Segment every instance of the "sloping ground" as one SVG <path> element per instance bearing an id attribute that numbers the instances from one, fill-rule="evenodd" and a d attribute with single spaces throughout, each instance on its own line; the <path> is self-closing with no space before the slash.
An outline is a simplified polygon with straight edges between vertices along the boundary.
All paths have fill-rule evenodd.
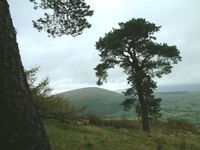
<path id="1" fill-rule="evenodd" d="M 148 135 L 145 134 L 140 131 L 124 129 L 117 129 L 110 127 L 83 126 L 74 126 L 67 124 L 61 123 L 57 121 L 47 120 L 44 123 L 50 142 L 52 146 L 53 150 L 200 150 L 200 135 L 191 134 L 166 134 L 159 132 L 156 133 L 154 132 Z"/>

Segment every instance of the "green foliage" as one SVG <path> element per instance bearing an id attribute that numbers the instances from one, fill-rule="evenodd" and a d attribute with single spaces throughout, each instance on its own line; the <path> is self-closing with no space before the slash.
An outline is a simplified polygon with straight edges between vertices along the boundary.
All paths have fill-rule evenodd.
<path id="1" fill-rule="evenodd" d="M 180 148 L 184 148 L 188 150 L 200 150 L 200 142 L 199 144 L 200 136 L 193 134 L 189 135 L 181 134 L 177 135 L 169 134 L 165 134 L 161 132 L 153 132 L 148 136 L 140 131 L 136 130 L 122 129 L 118 129 L 110 127 L 85 126 L 72 126 L 72 125 L 52 120 L 45 120 L 44 125 L 50 141 L 53 150 L 60 150 L 64 149 L 77 150 L 157 150 L 179 150 Z"/>
<path id="2" fill-rule="evenodd" d="M 34 97 L 42 98 L 43 96 L 43 98 L 48 97 L 50 93 L 52 90 L 49 86 L 49 80 L 50 79 L 46 78 L 39 82 L 37 82 L 37 76 L 36 76 L 39 70 L 39 67 L 35 67 L 29 70 L 26 70 L 25 72 L 27 79 L 31 92 L 33 96 Z M 36 99 L 38 98 L 35 98 Z"/>
<path id="3" fill-rule="evenodd" d="M 62 112 L 67 110 L 69 109 L 69 105 L 62 97 L 58 97 L 50 96 L 50 92 L 53 90 L 49 87 L 49 80 L 50 79 L 46 78 L 37 83 L 37 74 L 39 70 L 39 67 L 36 67 L 29 70 L 25 71 L 32 96 L 35 103 L 41 112 L 42 111 L 52 113 L 58 112 Z"/>
<path id="4" fill-rule="evenodd" d="M 69 103 L 63 98 L 61 97 L 50 96 L 48 97 L 35 96 L 34 99 L 35 102 L 39 109 L 40 110 L 44 112 L 53 113 L 57 113 L 57 114 L 61 113 L 65 113 L 69 111 L 70 107 Z"/>
<path id="5" fill-rule="evenodd" d="M 47 78 L 37 83 L 37 78 L 36 76 L 38 72 L 39 68 L 40 67 L 35 67 L 25 72 L 27 77 L 28 82 L 30 87 L 30 91 L 32 95 L 34 101 L 39 110 L 40 115 L 41 117 L 45 117 L 57 119 L 63 121 L 76 119 L 79 115 L 81 113 L 85 110 L 85 107 L 74 107 L 69 104 L 66 98 L 59 96 L 50 95 L 50 93 L 52 90 L 49 86 L 49 79 Z"/>
<path id="6" fill-rule="evenodd" d="M 91 24 L 87 21 L 86 17 L 94 15 L 92 10 L 90 10 L 90 6 L 86 4 L 84 0 L 41 0 L 39 3 L 38 0 L 30 0 L 34 5 L 34 9 L 38 9 L 39 8 L 45 10 L 49 10 L 45 13 L 43 18 L 39 18 L 37 21 L 33 21 L 33 23 L 34 27 L 40 31 L 43 30 L 47 32 L 49 36 L 51 36 L 56 37 L 54 36 L 70 35 L 75 36 L 80 35 L 85 28 L 90 28 Z"/>
<path id="7" fill-rule="evenodd" d="M 160 118 L 160 98 L 155 98 L 153 94 L 156 88 L 156 84 L 153 80 L 154 77 L 162 77 L 162 75 L 167 74 L 171 72 L 172 64 L 178 63 L 181 59 L 179 50 L 174 46 L 168 46 L 166 43 L 162 44 L 154 42 L 157 38 L 153 36 L 154 33 L 159 31 L 160 27 L 143 19 L 133 19 L 125 23 L 119 23 L 119 29 L 114 29 L 108 33 L 102 38 L 101 36 L 99 40 L 96 44 L 96 49 L 100 51 L 101 63 L 95 67 L 96 75 L 98 78 L 97 84 L 100 85 L 105 81 L 108 75 L 107 70 L 114 67 L 116 65 L 120 66 L 128 76 L 128 83 L 131 87 L 124 93 L 127 98 L 122 104 L 126 109 L 130 109 L 132 105 L 135 105 L 137 109 L 138 115 L 143 117 L 142 120 L 147 117 L 149 117 L 145 115 L 149 115 L 154 118 Z"/>

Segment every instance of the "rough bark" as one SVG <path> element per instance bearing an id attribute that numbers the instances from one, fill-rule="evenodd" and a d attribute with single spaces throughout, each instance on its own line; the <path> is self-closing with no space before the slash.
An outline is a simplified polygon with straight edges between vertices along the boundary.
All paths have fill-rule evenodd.
<path id="1" fill-rule="evenodd" d="M 29 90 L 24 71 L 21 61 L 19 51 L 18 45 L 16 41 L 16 33 L 12 21 L 9 10 L 8 4 L 6 0 L 1 0 L 0 3 L 0 147 L 6 150 L 51 150 L 45 131 L 41 122 L 38 116 L 37 110 L 32 100 Z"/>

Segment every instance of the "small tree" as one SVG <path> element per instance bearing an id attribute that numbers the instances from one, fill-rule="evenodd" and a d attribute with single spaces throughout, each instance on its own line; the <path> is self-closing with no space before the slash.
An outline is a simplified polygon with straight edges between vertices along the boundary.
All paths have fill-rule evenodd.
<path id="1" fill-rule="evenodd" d="M 178 63 L 181 59 L 179 50 L 174 46 L 169 46 L 166 44 L 155 43 L 156 38 L 153 35 L 154 33 L 159 31 L 160 27 L 143 19 L 133 19 L 125 23 L 119 23 L 119 29 L 114 29 L 108 33 L 102 38 L 101 36 L 99 40 L 96 44 L 96 49 L 100 51 L 101 63 L 95 67 L 96 75 L 98 78 L 97 84 L 100 85 L 105 81 L 108 75 L 107 70 L 114 67 L 116 65 L 120 66 L 128 76 L 128 83 L 131 87 L 124 94 L 128 97 L 122 104 L 126 110 L 130 109 L 134 104 L 139 115 L 141 115 L 143 131 L 150 132 L 149 121 L 149 115 L 155 118 L 160 116 L 159 112 L 160 110 L 160 103 L 161 99 L 154 97 L 153 93 L 156 88 L 156 82 L 152 80 L 155 77 L 162 77 L 162 75 L 171 73 L 172 65 Z"/>
<path id="2" fill-rule="evenodd" d="M 39 72 L 39 67 L 35 67 L 33 68 L 25 71 L 27 79 L 30 89 L 31 94 L 34 102 L 38 108 L 41 115 L 41 112 L 50 113 L 59 113 L 68 111 L 69 107 L 68 101 L 62 98 L 63 97 L 58 97 L 52 96 L 49 94 L 53 91 L 52 90 L 49 86 L 49 81 L 48 77 L 40 81 L 38 81 L 37 76 L 38 70 Z"/>
<path id="3" fill-rule="evenodd" d="M 38 82 L 37 78 L 37 74 L 39 70 L 39 67 L 35 67 L 33 68 L 25 71 L 27 79 L 30 89 L 31 94 L 33 98 L 34 103 L 35 103 L 39 110 L 39 113 L 40 117 L 49 118 L 51 118 L 63 121 L 70 120 L 74 120 L 78 118 L 79 118 L 80 114 L 84 112 L 86 108 L 87 107 L 75 107 L 70 105 L 67 99 L 61 96 L 54 95 L 50 95 L 52 90 L 49 86 L 49 80 L 50 79 L 46 78 Z"/>

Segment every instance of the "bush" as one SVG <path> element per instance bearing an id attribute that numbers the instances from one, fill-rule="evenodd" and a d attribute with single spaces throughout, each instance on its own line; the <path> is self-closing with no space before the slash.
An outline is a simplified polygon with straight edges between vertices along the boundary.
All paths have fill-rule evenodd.
<path id="1" fill-rule="evenodd" d="M 159 121 L 153 122 L 153 128 L 154 132 L 161 132 L 168 135 L 171 134 L 179 136 L 186 136 L 186 135 L 188 136 L 192 134 L 198 134 L 198 130 L 197 129 L 192 123 L 185 120 L 172 118 L 168 118 L 167 121 L 168 122 Z"/>
<path id="2" fill-rule="evenodd" d="M 172 129 L 170 130 L 182 131 L 197 132 L 197 130 L 193 124 L 185 120 L 179 119 L 174 119 L 170 118 L 169 120 L 169 117 L 166 124 L 165 124 L 167 128 Z"/>
<path id="3" fill-rule="evenodd" d="M 105 120 L 103 120 L 100 116 L 92 115 L 88 115 L 88 117 L 87 117 L 90 124 L 98 126 L 104 126 L 105 122 Z"/>
<path id="4" fill-rule="evenodd" d="M 91 115 L 89 116 L 88 117 L 89 123 L 93 125 L 99 126 L 103 126 L 112 127 L 119 129 L 120 128 L 133 129 L 137 129 L 137 130 L 141 128 L 141 126 L 139 122 L 134 120 L 122 119 L 114 119 L 106 120 L 108 119 L 103 119 L 100 117 L 95 115 Z"/>

